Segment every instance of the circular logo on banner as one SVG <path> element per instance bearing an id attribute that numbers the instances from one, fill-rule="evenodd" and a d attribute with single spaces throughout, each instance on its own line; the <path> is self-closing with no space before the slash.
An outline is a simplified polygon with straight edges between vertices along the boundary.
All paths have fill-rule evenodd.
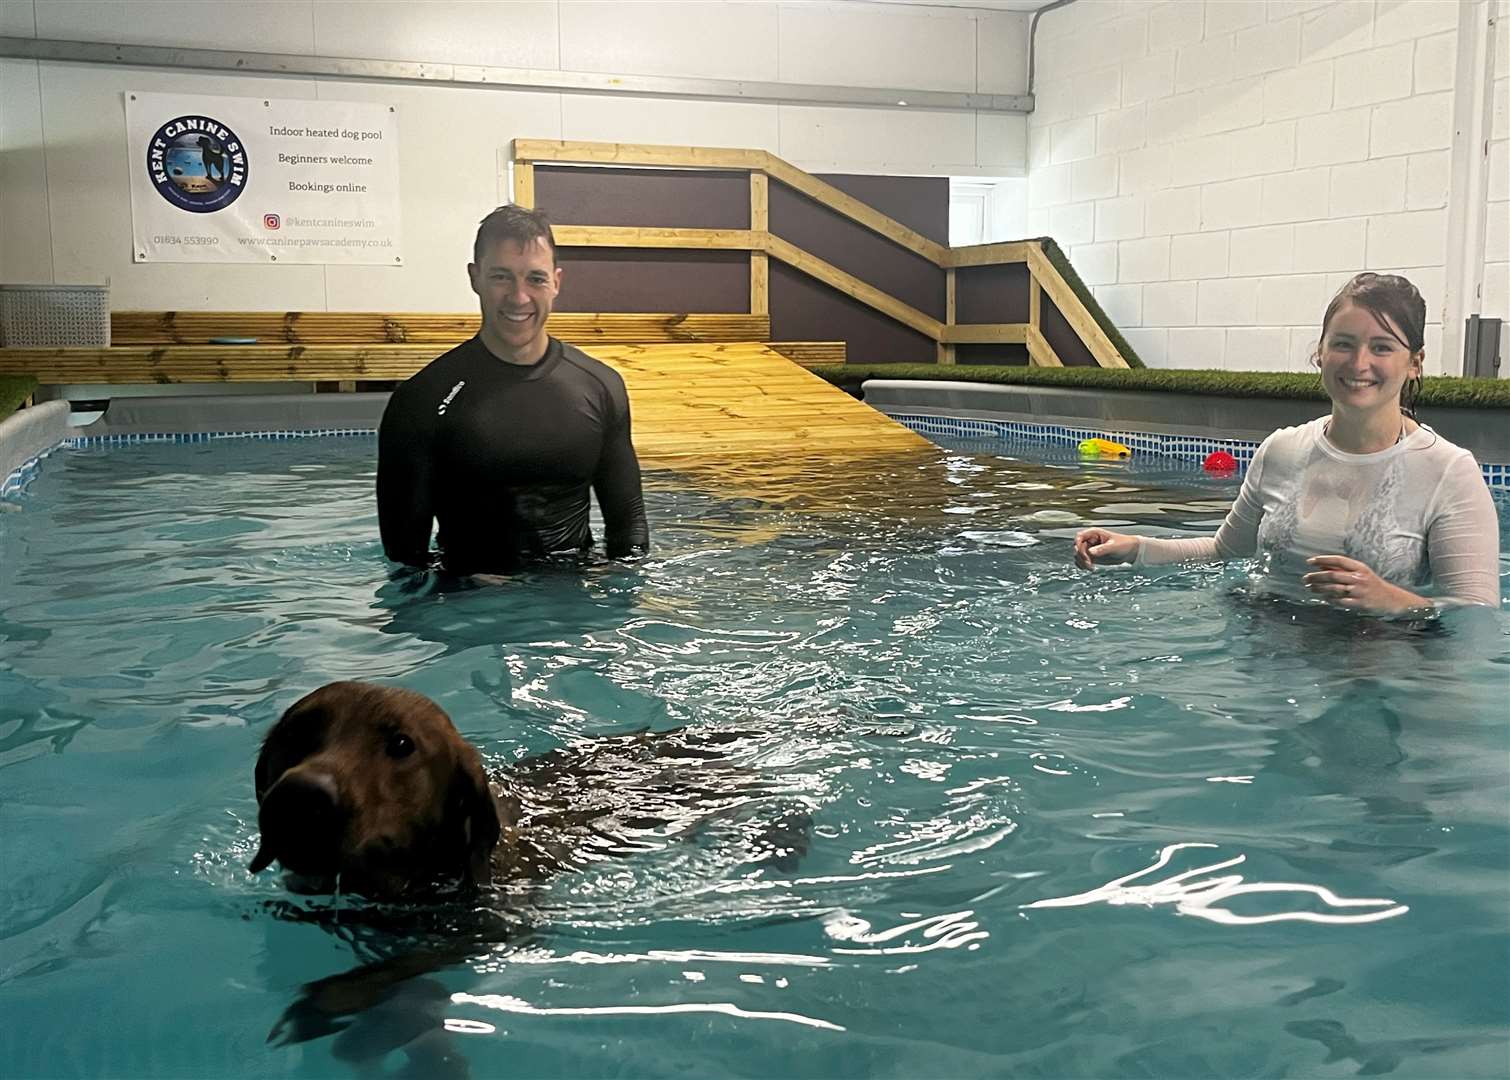
<path id="1" fill-rule="evenodd" d="M 175 207 L 195 213 L 210 213 L 224 209 L 236 200 L 244 190 L 248 172 L 245 149 L 236 134 L 220 121 L 200 114 L 177 117 L 160 127 L 149 142 L 147 162 L 149 176 L 160 195 Z"/>

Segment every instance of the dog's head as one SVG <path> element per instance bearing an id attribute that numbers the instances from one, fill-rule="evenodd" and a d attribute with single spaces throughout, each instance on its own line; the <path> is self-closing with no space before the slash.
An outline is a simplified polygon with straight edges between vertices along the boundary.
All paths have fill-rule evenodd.
<path id="1" fill-rule="evenodd" d="M 291 706 L 267 735 L 254 771 L 262 843 L 248 869 L 255 874 L 277 860 L 303 891 L 324 892 L 335 888 L 372 897 L 393 897 L 449 879 L 487 885 L 492 851 L 501 833 L 498 813 L 477 751 L 461 737 L 441 707 L 419 693 L 358 682 L 336 682 L 316 690 Z"/>

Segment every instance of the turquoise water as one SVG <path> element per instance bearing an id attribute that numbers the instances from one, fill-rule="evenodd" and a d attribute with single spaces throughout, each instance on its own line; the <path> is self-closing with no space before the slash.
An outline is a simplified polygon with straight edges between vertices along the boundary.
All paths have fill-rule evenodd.
<path id="1" fill-rule="evenodd" d="M 331 438 L 60 451 L 0 513 L 0 1076 L 539 1076 L 1503 1076 L 1510 963 L 1510 615 L 1484 612 L 1410 629 L 1243 598 L 1241 566 L 1081 574 L 1070 566 L 1068 535 L 1088 520 L 1209 531 L 1236 488 L 1190 469 L 1019 460 L 996 442 L 957 443 L 931 460 L 719 479 L 650 475 L 648 493 L 656 552 L 639 566 L 536 570 L 502 586 L 454 590 L 390 580 L 375 535 L 372 440 Z M 340 1034 L 286 1047 L 265 1040 L 301 987 L 403 944 L 327 900 L 293 908 L 275 875 L 243 872 L 256 844 L 252 767 L 262 734 L 297 696 L 335 678 L 374 678 L 429 693 L 495 763 L 597 734 L 688 724 L 750 732 L 738 761 L 812 815 L 808 852 L 787 868 L 758 860 L 744 841 L 760 821 L 717 822 L 688 841 L 551 880 L 507 916 L 516 932 L 459 964 L 409 981 Z"/>

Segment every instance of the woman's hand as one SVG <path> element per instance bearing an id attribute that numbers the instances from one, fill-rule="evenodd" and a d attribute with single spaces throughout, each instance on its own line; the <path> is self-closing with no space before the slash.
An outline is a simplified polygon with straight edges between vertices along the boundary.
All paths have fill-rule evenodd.
<path id="1" fill-rule="evenodd" d="M 1109 530 L 1094 527 L 1077 532 L 1074 542 L 1074 561 L 1080 569 L 1091 570 L 1097 565 L 1114 565 L 1132 562 L 1137 558 L 1141 539 L 1134 535 L 1116 533 Z"/>
<path id="2" fill-rule="evenodd" d="M 1340 555 L 1319 555 L 1306 560 L 1314 570 L 1302 576 L 1302 584 L 1314 594 L 1334 606 L 1372 614 L 1396 614 L 1415 609 L 1430 608 L 1430 602 L 1422 597 L 1385 581 L 1363 562 Z"/>

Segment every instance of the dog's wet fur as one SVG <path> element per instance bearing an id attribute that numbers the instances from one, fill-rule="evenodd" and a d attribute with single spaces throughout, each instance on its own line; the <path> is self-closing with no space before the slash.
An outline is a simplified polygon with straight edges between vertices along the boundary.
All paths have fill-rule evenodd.
<path id="1" fill-rule="evenodd" d="M 610 858 L 664 849 L 717 819 L 758 801 L 763 828 L 742 859 L 790 870 L 806 850 L 812 824 L 805 808 L 780 798 L 772 782 L 734 761 L 763 737 L 753 732 L 690 728 L 598 738 L 502 766 L 490 777 L 481 756 L 434 701 L 413 691 L 361 682 L 336 682 L 308 694 L 285 712 L 264 740 L 254 773 L 262 841 L 248 868 L 255 874 L 279 863 L 294 892 L 354 894 L 380 903 L 366 912 L 375 930 L 399 944 L 381 959 L 308 985 L 269 1037 L 287 1043 L 332 1033 L 418 975 L 460 962 L 481 948 L 515 936 L 521 922 L 501 916 L 550 875 Z M 319 922 L 318 912 L 289 907 L 289 917 Z M 358 912 L 344 910 L 340 921 L 352 929 Z M 450 920 L 463 911 L 466 929 Z"/>
<path id="2" fill-rule="evenodd" d="M 419 900 L 453 889 L 509 889 L 609 855 L 627 855 L 658 847 L 728 809 L 771 795 L 770 785 L 749 771 L 729 765 L 733 753 L 750 733 L 688 728 L 599 738 L 513 763 L 488 776 L 482 758 L 435 702 L 413 691 L 358 682 L 335 682 L 317 690 L 292 705 L 268 733 L 254 771 L 262 842 L 248 869 L 256 874 L 278 861 L 295 892 L 356 894 L 379 900 Z M 774 830 L 767 854 L 778 865 L 793 861 L 806 846 L 804 830 L 787 823 Z"/>

